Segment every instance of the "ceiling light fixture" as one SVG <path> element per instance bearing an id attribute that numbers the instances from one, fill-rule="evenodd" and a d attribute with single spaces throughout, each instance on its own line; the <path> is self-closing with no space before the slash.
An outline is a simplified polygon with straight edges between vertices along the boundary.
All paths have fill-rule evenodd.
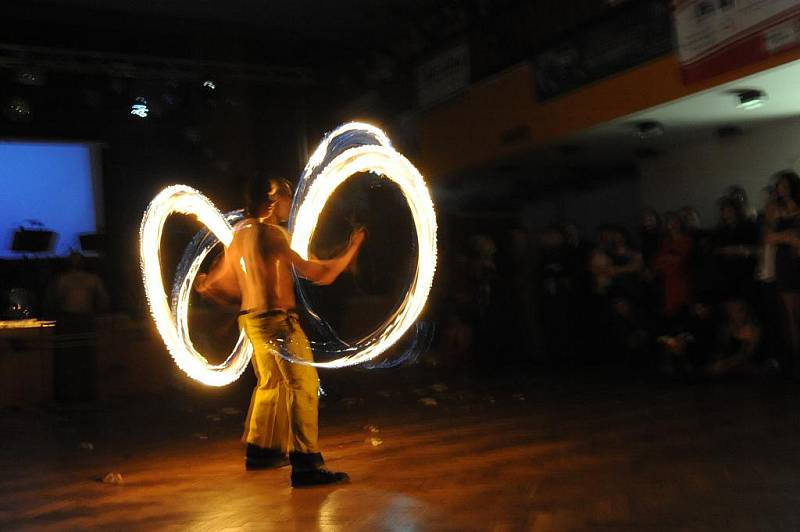
<path id="1" fill-rule="evenodd" d="M 732 91 L 738 101 L 736 108 L 747 110 L 758 108 L 762 106 L 766 103 L 767 97 L 765 92 L 758 89 L 744 89 Z"/>
<path id="2" fill-rule="evenodd" d="M 149 109 L 147 99 L 143 97 L 137 97 L 131 107 L 130 114 L 137 117 L 142 118 L 148 118 Z"/>
<path id="3" fill-rule="evenodd" d="M 636 135 L 641 139 L 649 139 L 663 135 L 665 129 L 662 123 L 654 120 L 646 120 L 642 121 L 636 122 L 633 125 Z"/>

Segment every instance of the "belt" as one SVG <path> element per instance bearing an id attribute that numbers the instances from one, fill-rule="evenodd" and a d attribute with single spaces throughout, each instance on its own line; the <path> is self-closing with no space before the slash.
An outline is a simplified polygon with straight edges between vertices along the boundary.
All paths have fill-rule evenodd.
<path id="1" fill-rule="evenodd" d="M 286 310 L 282 309 L 274 309 L 262 312 L 258 312 L 251 310 L 244 310 L 239 312 L 237 316 L 250 315 L 256 318 L 260 318 L 278 316 L 284 316 L 290 317 L 295 319 L 299 319 L 299 313 L 294 309 L 290 309 Z"/>

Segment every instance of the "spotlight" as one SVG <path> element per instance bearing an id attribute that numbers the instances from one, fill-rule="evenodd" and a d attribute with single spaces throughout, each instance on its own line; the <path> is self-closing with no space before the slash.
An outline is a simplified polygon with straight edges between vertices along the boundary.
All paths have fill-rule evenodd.
<path id="1" fill-rule="evenodd" d="M 31 120 L 32 112 L 29 102 L 24 98 L 18 97 L 14 97 L 5 102 L 2 107 L 3 114 L 11 121 L 16 122 L 27 122 Z"/>
<path id="2" fill-rule="evenodd" d="M 203 87 L 213 91 L 214 90 L 216 89 L 216 85 L 214 81 L 212 80 L 205 80 L 203 83 Z"/>
<path id="3" fill-rule="evenodd" d="M 46 80 L 42 71 L 34 68 L 23 68 L 17 70 L 14 75 L 14 78 L 17 83 L 30 86 L 43 86 Z"/>
<path id="4" fill-rule="evenodd" d="M 136 116 L 140 118 L 148 118 L 149 109 L 147 99 L 143 97 L 137 97 L 131 107 L 130 114 Z"/>
<path id="5" fill-rule="evenodd" d="M 731 91 L 736 97 L 738 101 L 737 108 L 747 110 L 758 108 L 764 105 L 767 99 L 766 93 L 758 89 L 743 89 L 739 90 Z"/>
<path id="6" fill-rule="evenodd" d="M 660 122 L 652 120 L 645 120 L 643 121 L 635 122 L 633 125 L 636 135 L 641 139 L 648 139 L 660 136 L 664 134 L 664 126 Z"/>

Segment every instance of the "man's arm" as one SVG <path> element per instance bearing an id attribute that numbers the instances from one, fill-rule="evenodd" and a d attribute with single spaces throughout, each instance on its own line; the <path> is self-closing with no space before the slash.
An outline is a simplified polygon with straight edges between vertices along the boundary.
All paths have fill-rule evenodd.
<path id="1" fill-rule="evenodd" d="M 766 240 L 769 243 L 775 245 L 785 245 L 794 246 L 800 248 L 800 238 L 795 230 L 788 229 L 780 232 L 771 232 L 767 235 Z"/>
<path id="2" fill-rule="evenodd" d="M 365 232 L 362 228 L 354 231 L 351 235 L 349 244 L 342 253 L 335 257 L 323 260 L 317 259 L 305 260 L 289 247 L 289 243 L 283 234 L 277 230 L 269 229 L 266 240 L 270 249 L 276 251 L 295 268 L 300 277 L 307 279 L 318 285 L 328 285 L 334 282 L 355 258 L 365 238 Z"/>
<path id="3" fill-rule="evenodd" d="M 226 303 L 241 297 L 237 280 L 234 272 L 230 266 L 226 255 L 224 254 L 218 257 L 207 274 L 198 274 L 196 279 L 195 288 L 200 294 L 213 300 L 222 303 Z"/>

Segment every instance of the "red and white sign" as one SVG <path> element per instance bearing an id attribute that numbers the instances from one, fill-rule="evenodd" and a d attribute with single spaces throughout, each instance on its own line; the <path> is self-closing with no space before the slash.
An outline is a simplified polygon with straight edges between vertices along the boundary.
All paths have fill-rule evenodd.
<path id="1" fill-rule="evenodd" d="M 674 0 L 674 14 L 678 51 L 685 82 L 695 82 L 747 64 L 757 62 L 773 54 L 800 46 L 800 0 Z"/>

